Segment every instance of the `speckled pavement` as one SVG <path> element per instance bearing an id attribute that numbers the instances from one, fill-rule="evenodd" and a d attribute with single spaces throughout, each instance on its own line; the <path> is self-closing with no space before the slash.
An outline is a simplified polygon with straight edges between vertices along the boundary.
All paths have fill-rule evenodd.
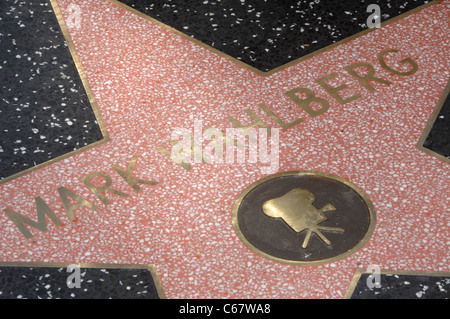
<path id="1" fill-rule="evenodd" d="M 39 289 L 40 296 L 56 297 L 59 283 L 67 292 L 66 265 L 110 265 L 127 278 L 129 269 L 147 267 L 153 271 L 142 280 L 154 290 L 129 290 L 147 298 L 188 299 L 236 299 L 449 298 L 450 285 L 449 252 L 450 247 L 448 98 L 450 74 L 448 60 L 450 1 L 335 1 L 333 7 L 323 1 L 158 1 L 70 0 L 6 1 L 1 2 L 0 115 L 0 297 L 24 295 L 10 279 L 32 274 L 60 270 L 48 293 Z M 279 198 L 295 188 L 302 196 L 292 211 L 280 215 L 264 212 L 262 203 L 241 209 L 255 209 L 256 222 L 246 224 L 252 231 L 244 232 L 238 220 L 245 192 L 268 179 L 282 177 L 289 171 L 301 177 L 310 174 L 342 183 L 358 194 L 370 213 L 361 226 L 353 217 L 351 196 L 331 196 L 329 188 L 301 182 L 287 189 L 274 187 L 267 200 Z M 208 154 L 229 153 L 234 138 L 248 146 L 255 136 L 259 152 L 212 161 Z M 117 294 L 117 277 L 81 296 L 85 298 L 133 298 L 132 294 Z M 352 236 L 351 227 L 360 228 L 361 238 L 342 254 L 338 246 Z M 379 4 L 381 17 L 380 26 L 368 27 L 373 12 L 367 9 L 370 4 Z M 305 247 L 321 249 L 334 258 L 312 260 Z M 219 141 L 225 132 L 246 133 L 240 141 L 239 135 Z M 252 235 L 257 234 L 262 246 L 255 250 Z M 289 221 L 295 215 L 310 219 Z M 72 298 L 71 291 L 62 298 Z"/>

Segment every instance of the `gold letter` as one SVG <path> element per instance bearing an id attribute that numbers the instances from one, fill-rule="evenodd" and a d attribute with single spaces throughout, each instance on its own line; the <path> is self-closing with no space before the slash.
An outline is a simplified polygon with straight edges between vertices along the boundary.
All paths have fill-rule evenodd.
<path id="1" fill-rule="evenodd" d="M 287 129 L 299 124 L 303 122 L 303 119 L 300 118 L 295 120 L 289 123 L 286 123 L 282 120 L 269 108 L 264 104 L 260 104 L 260 108 L 270 116 L 277 124 L 281 126 L 283 130 L 287 130 Z"/>
<path id="2" fill-rule="evenodd" d="M 387 85 L 391 85 L 393 83 L 392 82 L 373 76 L 375 73 L 373 66 L 367 63 L 356 63 L 346 67 L 344 68 L 354 77 L 365 87 L 370 91 L 375 92 L 375 88 L 371 86 L 368 82 L 369 81 L 376 81 Z M 359 75 L 354 69 L 362 66 L 366 67 L 369 71 L 367 75 L 363 76 Z"/>
<path id="3" fill-rule="evenodd" d="M 238 121 L 232 117 L 228 117 L 228 119 L 233 125 L 234 126 L 239 129 L 243 129 L 243 133 L 244 133 L 249 129 L 259 126 L 268 129 L 270 135 L 270 127 L 259 118 L 254 112 L 249 109 L 244 110 L 254 121 L 254 122 L 244 126 Z M 250 135 L 248 135 L 250 141 L 256 141 L 255 137 Z"/>
<path id="4" fill-rule="evenodd" d="M 327 111 L 329 107 L 329 103 L 324 99 L 316 97 L 314 93 L 310 90 L 306 88 L 297 88 L 284 93 L 303 109 L 312 117 L 317 116 Z M 317 102 L 322 104 L 322 108 L 316 111 L 308 106 L 313 102 Z M 295 94 L 300 92 L 307 94 L 307 99 L 302 100 Z"/>
<path id="5" fill-rule="evenodd" d="M 168 157 L 175 162 L 187 170 L 189 170 L 192 168 L 190 164 L 186 162 L 183 161 L 179 162 L 178 159 L 180 155 L 181 157 L 181 154 L 179 154 L 179 156 L 175 156 L 172 152 L 161 146 L 157 146 L 156 149 L 163 154 Z"/>
<path id="6" fill-rule="evenodd" d="M 227 128 L 226 133 L 226 138 L 229 140 L 233 140 L 238 142 L 236 144 L 232 143 L 226 143 L 226 160 L 227 164 L 234 164 L 234 148 L 236 151 L 237 163 L 245 163 L 246 150 L 245 149 L 245 139 L 247 136 L 249 143 L 249 163 L 257 163 L 257 148 L 254 147 L 257 146 L 257 140 L 255 136 L 257 132 L 256 128 L 250 128 L 246 129 L 242 128 Z M 251 138 L 255 138 L 253 142 Z"/>
<path id="7" fill-rule="evenodd" d="M 411 70 L 406 72 L 402 72 L 394 70 L 388 66 L 387 65 L 384 60 L 384 56 L 388 53 L 391 52 L 395 53 L 399 51 L 395 49 L 388 49 L 383 51 L 378 54 L 378 59 L 381 66 L 392 73 L 396 75 L 404 76 L 408 76 L 414 74 L 418 69 L 418 65 L 416 62 L 409 58 L 404 59 L 399 62 L 403 64 L 408 63 L 412 66 Z"/>
<path id="8" fill-rule="evenodd" d="M 342 104 L 345 104 L 350 102 L 361 97 L 361 95 L 359 94 L 353 96 L 346 99 L 343 99 L 337 92 L 344 89 L 348 87 L 346 84 L 344 84 L 340 86 L 335 88 L 330 86 L 326 83 L 326 80 L 328 80 L 337 76 L 336 72 L 331 74 L 316 80 L 316 82 L 317 82 L 330 94 L 337 100 Z"/>
<path id="9" fill-rule="evenodd" d="M 40 196 L 35 198 L 38 218 L 38 222 L 37 223 L 9 209 L 5 209 L 5 212 L 7 215 L 14 223 L 19 229 L 26 238 L 29 238 L 33 236 L 24 224 L 28 224 L 28 225 L 37 229 L 43 232 L 47 231 L 47 225 L 45 215 L 46 215 L 57 225 L 63 225 L 63 224 L 49 207 Z"/>
<path id="10" fill-rule="evenodd" d="M 151 185 L 155 185 L 159 183 L 157 182 L 144 180 L 142 179 L 132 178 L 131 176 L 133 172 L 134 167 L 137 161 L 138 157 L 137 158 L 136 156 L 131 159 L 127 169 L 126 172 L 121 169 L 118 165 L 114 165 L 113 167 L 116 172 L 137 192 L 141 191 L 141 189 L 137 183 Z"/>
<path id="11" fill-rule="evenodd" d="M 223 164 L 223 147 L 226 143 L 223 136 L 223 133 L 219 130 L 211 128 L 207 128 L 204 132 L 205 138 L 211 142 L 204 147 L 203 154 L 206 163 L 218 163 Z"/>
<path id="12" fill-rule="evenodd" d="M 119 191 L 115 190 L 111 188 L 110 187 L 112 183 L 110 176 L 104 173 L 99 172 L 97 173 L 93 173 L 81 178 L 81 180 L 105 205 L 109 205 L 111 203 L 110 202 L 102 192 L 107 192 L 118 195 L 124 197 L 126 197 L 130 195 Z M 102 187 L 98 188 L 97 188 L 89 181 L 95 177 L 102 177 L 105 179 L 105 183 Z"/>
<path id="13" fill-rule="evenodd" d="M 82 207 L 83 206 L 85 206 L 93 210 L 97 210 L 98 208 L 88 201 L 82 197 L 78 195 L 64 187 L 60 187 L 59 186 L 58 191 L 62 200 L 68 216 L 71 221 L 74 221 L 76 218 L 74 214 L 75 210 Z M 78 201 L 78 203 L 72 206 L 70 204 L 70 200 L 69 202 L 68 195 L 77 201 Z"/>

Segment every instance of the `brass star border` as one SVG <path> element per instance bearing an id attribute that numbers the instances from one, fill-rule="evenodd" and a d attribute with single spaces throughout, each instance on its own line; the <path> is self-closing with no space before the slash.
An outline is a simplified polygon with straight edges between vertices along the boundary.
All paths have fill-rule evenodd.
<path id="1" fill-rule="evenodd" d="M 93 143 L 80 148 L 39 164 L 15 174 L 11 175 L 0 180 L 0 184 L 5 183 L 34 171 L 52 164 L 59 161 L 70 157 L 76 154 L 80 153 L 108 142 L 111 140 L 104 121 L 102 117 L 93 92 L 90 86 L 86 75 L 82 67 L 81 61 L 77 53 L 66 24 L 63 17 L 56 0 L 49 0 L 69 50 L 89 101 L 100 129 L 104 138 Z"/>
<path id="2" fill-rule="evenodd" d="M 160 299 L 167 299 L 164 291 L 163 286 L 155 265 L 153 264 L 114 264 L 92 263 L 57 263 L 35 262 L 0 262 L 0 268 L 5 267 L 14 267 L 37 268 L 67 268 L 72 265 L 76 265 L 80 268 L 89 269 L 125 269 L 148 270 L 153 281 L 157 294 Z"/>
<path id="3" fill-rule="evenodd" d="M 400 275 L 415 276 L 438 277 L 450 277 L 450 272 L 445 272 L 423 271 L 417 271 L 397 270 L 393 270 L 381 269 L 379 272 L 380 275 Z M 357 285 L 360 279 L 363 274 L 373 274 L 365 269 L 358 268 L 355 272 L 353 277 L 344 295 L 343 299 L 351 299 L 355 291 Z"/>
<path id="4" fill-rule="evenodd" d="M 190 41 L 218 55 L 255 73 L 265 77 L 269 76 L 308 59 L 332 49 L 350 41 L 365 35 L 370 32 L 377 30 L 377 28 L 369 28 L 344 39 L 336 42 L 306 55 L 302 57 L 298 58 L 278 67 L 266 72 L 260 70 L 229 55 L 204 43 L 197 39 L 193 38 L 174 28 L 131 7 L 117 0 L 106 0 L 121 7 L 171 32 L 180 36 L 185 39 Z M 381 23 L 380 26 L 384 27 L 391 23 L 395 22 L 435 4 L 439 3 L 443 0 L 434 0 Z"/>
<path id="5" fill-rule="evenodd" d="M 424 146 L 426 140 L 435 123 L 437 118 L 441 111 L 450 93 L 450 80 L 449 80 L 430 118 L 416 146 L 420 150 L 445 162 L 450 163 L 450 159 Z"/>

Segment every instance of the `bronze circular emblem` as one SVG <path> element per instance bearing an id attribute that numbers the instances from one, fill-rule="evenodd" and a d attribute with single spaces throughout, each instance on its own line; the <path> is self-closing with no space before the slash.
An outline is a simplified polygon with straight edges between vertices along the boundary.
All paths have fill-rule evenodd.
<path id="1" fill-rule="evenodd" d="M 273 175 L 265 178 L 248 187 L 238 198 L 233 206 L 232 215 L 233 226 L 238 236 L 248 248 L 262 256 L 279 262 L 302 265 L 310 265 L 327 263 L 341 259 L 353 253 L 359 249 L 368 241 L 375 227 L 375 214 L 373 205 L 367 196 L 357 187 L 345 179 L 327 173 L 303 171 L 293 171 Z"/>

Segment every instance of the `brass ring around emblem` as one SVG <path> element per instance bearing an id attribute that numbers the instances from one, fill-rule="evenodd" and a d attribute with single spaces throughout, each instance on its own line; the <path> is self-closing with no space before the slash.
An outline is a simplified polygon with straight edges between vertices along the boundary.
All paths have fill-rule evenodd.
<path id="1" fill-rule="evenodd" d="M 233 226 L 240 240 L 250 249 L 261 256 L 278 262 L 301 265 L 313 265 L 333 262 L 348 256 L 362 247 L 369 239 L 375 227 L 375 214 L 373 205 L 365 193 L 346 179 L 323 172 L 299 171 L 290 171 L 269 176 L 256 182 L 241 193 L 235 202 L 232 211 L 232 220 Z"/>

